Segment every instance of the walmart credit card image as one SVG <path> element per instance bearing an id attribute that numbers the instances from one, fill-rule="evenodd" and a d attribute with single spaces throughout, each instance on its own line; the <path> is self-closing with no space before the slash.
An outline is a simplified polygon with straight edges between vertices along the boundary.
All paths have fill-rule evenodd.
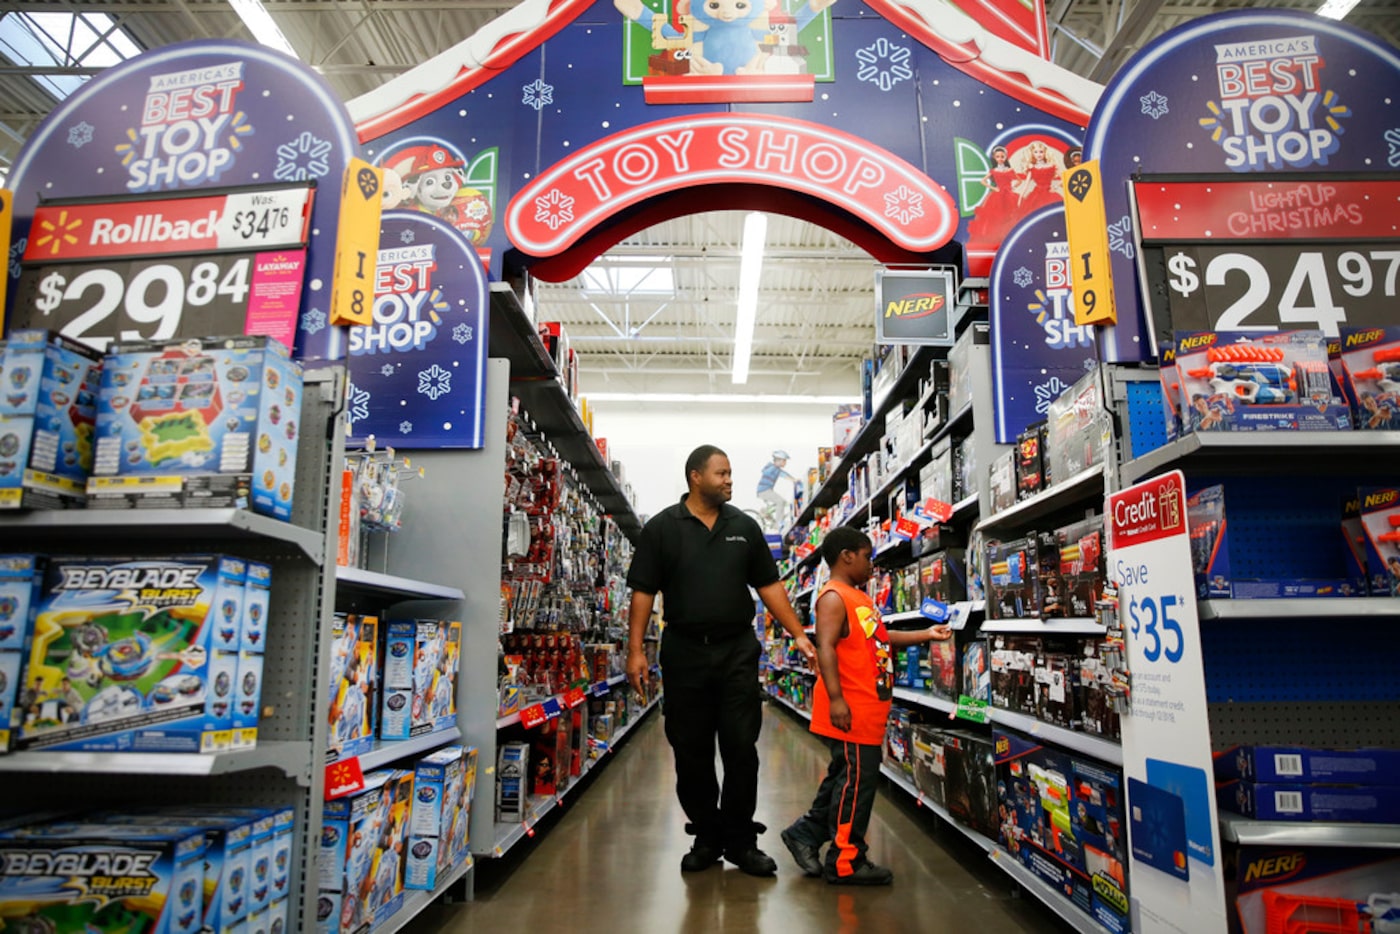
<path id="1" fill-rule="evenodd" d="M 1188 851 L 1189 856 L 1209 866 L 1215 865 L 1214 842 L 1214 831 L 1211 818 L 1211 807 L 1213 784 L 1204 770 L 1173 762 L 1148 758 L 1146 762 L 1147 783 L 1178 797 L 1184 805 Z"/>
<path id="2" fill-rule="evenodd" d="M 1170 792 L 1134 778 L 1128 778 L 1130 811 L 1129 822 L 1131 848 L 1134 859 L 1185 881 L 1189 881 L 1189 866 L 1185 806 L 1181 798 Z"/>

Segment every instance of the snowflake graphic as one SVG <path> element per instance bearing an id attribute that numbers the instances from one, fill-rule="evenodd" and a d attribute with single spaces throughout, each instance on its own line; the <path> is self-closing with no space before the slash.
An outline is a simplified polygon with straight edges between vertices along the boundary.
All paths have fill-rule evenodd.
<path id="1" fill-rule="evenodd" d="M 411 421 L 405 420 L 400 422 L 398 429 L 400 433 L 406 435 L 411 433 L 413 429 L 413 425 Z"/>
<path id="2" fill-rule="evenodd" d="M 369 417 L 369 405 L 371 398 L 371 392 L 360 389 L 352 382 L 347 385 L 348 399 L 347 412 L 351 423 L 364 420 Z"/>
<path id="3" fill-rule="evenodd" d="M 1140 99 L 1142 113 L 1151 117 L 1156 120 L 1169 113 L 1168 102 L 1167 98 L 1155 91 L 1150 91 Z"/>
<path id="4" fill-rule="evenodd" d="M 282 181 L 300 181 L 312 178 L 321 178 L 329 173 L 329 155 L 333 146 L 331 142 L 320 139 L 310 132 L 303 132 L 294 139 L 277 147 L 278 163 L 273 176 Z"/>
<path id="5" fill-rule="evenodd" d="M 554 188 L 542 196 L 535 199 L 535 211 L 534 220 L 546 224 L 551 231 L 555 231 L 564 224 L 574 220 L 573 207 L 575 201 L 573 197 L 565 195 L 558 189 Z"/>
<path id="6" fill-rule="evenodd" d="M 380 369 L 381 374 L 386 377 L 394 376 L 395 369 L 393 365 L 386 363 Z"/>
<path id="7" fill-rule="evenodd" d="M 465 344 L 471 341 L 473 336 L 473 330 L 471 326 L 464 323 L 458 325 L 453 329 L 452 336 L 453 340 L 460 344 Z"/>
<path id="8" fill-rule="evenodd" d="M 1085 373 L 1094 371 L 1098 365 L 1096 359 L 1091 358 L 1087 358 L 1082 361 L 1082 367 Z M 1092 332 L 1089 333 L 1092 339 Z"/>
<path id="9" fill-rule="evenodd" d="M 399 236 L 402 243 L 407 244 L 413 243 L 416 239 L 414 230 L 410 229 L 404 229 Z"/>
<path id="10" fill-rule="evenodd" d="M 915 219 L 924 216 L 923 202 L 924 198 L 922 194 L 912 190 L 901 184 L 896 190 L 884 194 L 885 208 L 885 216 L 896 219 L 901 225 L 906 225 Z"/>
<path id="11" fill-rule="evenodd" d="M 27 237 L 20 239 L 12 244 L 9 250 L 8 261 L 9 274 L 11 278 L 18 278 L 21 274 L 20 260 L 27 246 Z"/>
<path id="12" fill-rule="evenodd" d="M 523 98 L 522 102 L 538 111 L 553 102 L 553 87 L 540 79 L 536 79 L 535 81 L 523 87 Z"/>
<path id="13" fill-rule="evenodd" d="M 911 55 L 910 48 L 893 45 L 887 39 L 882 37 L 869 47 L 857 50 L 856 55 L 858 66 L 857 78 L 861 81 L 874 84 L 883 92 L 889 92 L 897 83 L 913 78 L 913 72 L 909 63 Z"/>
<path id="14" fill-rule="evenodd" d="M 1036 401 L 1035 410 L 1038 414 L 1044 414 L 1048 409 L 1049 405 L 1063 393 L 1069 387 L 1058 376 L 1052 376 L 1049 380 L 1034 387 L 1034 393 Z"/>
<path id="15" fill-rule="evenodd" d="M 1134 259 L 1135 253 L 1130 216 L 1124 215 L 1119 222 L 1107 225 L 1108 241 L 1110 250 L 1121 254 L 1128 259 Z"/>
<path id="16" fill-rule="evenodd" d="M 1033 273 L 1027 267 L 1023 266 L 1015 270 L 1013 274 L 1013 280 L 1016 285 L 1023 288 L 1031 284 L 1034 278 Z"/>
<path id="17" fill-rule="evenodd" d="M 85 121 L 83 121 L 69 128 L 67 142 L 75 148 L 80 149 L 85 145 L 92 141 L 95 128 Z"/>
<path id="18" fill-rule="evenodd" d="M 434 401 L 451 391 L 451 373 L 434 363 L 430 368 L 419 372 L 418 392 L 427 396 Z"/>
<path id="19" fill-rule="evenodd" d="M 1400 128 L 1395 128 L 1387 131 L 1384 135 L 1385 141 L 1389 144 L 1388 163 L 1391 168 L 1400 168 Z"/>
<path id="20" fill-rule="evenodd" d="M 313 308 L 302 315 L 301 324 L 302 329 L 309 335 L 314 335 L 327 326 L 327 319 L 325 313 L 318 309 Z"/>

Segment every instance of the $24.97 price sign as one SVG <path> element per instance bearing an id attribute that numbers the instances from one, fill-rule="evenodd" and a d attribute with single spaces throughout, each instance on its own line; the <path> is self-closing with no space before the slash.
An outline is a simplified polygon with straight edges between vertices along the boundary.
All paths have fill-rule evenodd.
<path id="1" fill-rule="evenodd" d="M 1134 184 L 1157 343 L 1171 341 L 1173 331 L 1240 331 L 1319 330 L 1334 338 L 1342 327 L 1373 327 L 1400 324 L 1396 293 L 1400 290 L 1400 241 L 1393 229 L 1393 206 L 1400 195 L 1400 182 L 1386 179 L 1350 180 L 1270 176 L 1183 182 L 1144 180 Z"/>

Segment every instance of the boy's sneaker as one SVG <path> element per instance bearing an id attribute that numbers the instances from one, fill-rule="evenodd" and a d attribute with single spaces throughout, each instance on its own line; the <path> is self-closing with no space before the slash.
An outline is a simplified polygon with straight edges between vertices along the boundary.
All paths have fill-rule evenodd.
<path id="1" fill-rule="evenodd" d="M 775 874 L 777 870 L 776 862 L 755 845 L 742 848 L 730 848 L 724 852 L 724 858 L 745 873 L 754 876 L 770 876 Z"/>
<path id="2" fill-rule="evenodd" d="M 705 870 L 718 863 L 724 855 L 723 849 L 697 840 L 681 860 L 681 871 L 686 872 L 697 872 Z"/>
<path id="3" fill-rule="evenodd" d="M 890 869 L 866 861 L 858 867 L 850 875 L 842 876 L 831 873 L 826 874 L 827 883 L 839 885 L 867 885 L 871 886 L 892 884 L 893 874 Z"/>
<path id="4" fill-rule="evenodd" d="M 803 871 L 806 876 L 813 877 L 822 875 L 822 866 L 819 847 L 814 846 L 801 840 L 789 829 L 784 829 L 780 834 L 782 841 L 787 848 L 796 863 Z"/>

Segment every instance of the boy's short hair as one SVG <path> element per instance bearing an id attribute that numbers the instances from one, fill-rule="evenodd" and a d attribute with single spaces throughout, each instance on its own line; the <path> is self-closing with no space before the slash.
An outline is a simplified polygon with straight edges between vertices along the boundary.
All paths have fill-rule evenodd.
<path id="1" fill-rule="evenodd" d="M 848 526 L 840 526 L 831 530 L 823 540 L 820 547 L 822 555 L 828 566 L 832 568 L 839 559 L 840 554 L 844 551 L 858 552 L 865 548 L 873 548 L 872 542 L 866 534 Z"/>

